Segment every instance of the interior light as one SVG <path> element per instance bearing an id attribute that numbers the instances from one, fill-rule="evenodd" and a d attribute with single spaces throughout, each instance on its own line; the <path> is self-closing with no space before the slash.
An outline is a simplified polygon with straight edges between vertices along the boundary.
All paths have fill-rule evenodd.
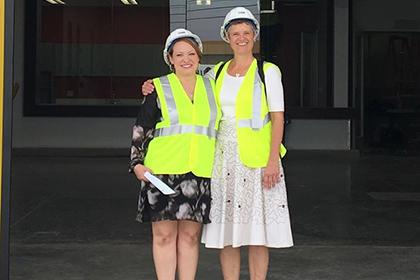
<path id="1" fill-rule="evenodd" d="M 128 5 L 138 5 L 138 2 L 135 0 L 120 0 L 123 4 Z"/>
<path id="2" fill-rule="evenodd" d="M 52 4 L 65 4 L 65 2 L 60 0 L 45 0 L 48 2 Z"/>
<path id="3" fill-rule="evenodd" d="M 205 0 L 205 4 L 204 2 L 203 4 L 204 1 L 202 0 L 196 0 L 196 5 L 211 5 L 211 0 Z"/>

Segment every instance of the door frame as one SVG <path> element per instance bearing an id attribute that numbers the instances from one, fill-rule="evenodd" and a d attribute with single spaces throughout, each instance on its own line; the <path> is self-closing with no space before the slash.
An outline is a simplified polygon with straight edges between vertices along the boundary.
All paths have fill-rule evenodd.
<path id="1" fill-rule="evenodd" d="M 12 92 L 13 76 L 13 48 L 14 0 L 3 0 L 0 5 L 0 36 L 2 39 L 2 44 L 0 44 L 0 119 L 0 141 L 2 145 L 2 149 L 0 152 L 1 159 L 0 163 L 1 167 L 0 196 L 0 210 L 1 212 L 0 217 L 1 221 L 0 226 L 0 279 L 9 279 L 9 256 L 10 248 L 9 244 L 10 216 L 10 178 L 12 129 L 12 100 L 13 96 Z"/>

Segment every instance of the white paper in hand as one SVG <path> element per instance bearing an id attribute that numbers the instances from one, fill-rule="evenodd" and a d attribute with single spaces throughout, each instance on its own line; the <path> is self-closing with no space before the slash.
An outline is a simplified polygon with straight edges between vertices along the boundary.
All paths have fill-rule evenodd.
<path id="1" fill-rule="evenodd" d="M 144 175 L 150 182 L 164 194 L 166 195 L 175 194 L 175 191 L 172 189 L 166 184 L 155 176 L 149 172 L 145 172 Z"/>

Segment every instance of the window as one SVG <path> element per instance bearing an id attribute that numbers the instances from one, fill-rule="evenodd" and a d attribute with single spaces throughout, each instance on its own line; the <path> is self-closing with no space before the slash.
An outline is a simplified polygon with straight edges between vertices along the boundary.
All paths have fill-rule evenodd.
<path id="1" fill-rule="evenodd" d="M 169 1 L 153 0 L 131 1 L 109 0 L 77 0 L 53 1 L 40 0 L 27 2 L 26 50 L 25 115 L 66 115 L 85 116 L 94 115 L 98 116 L 113 115 L 133 115 L 131 108 L 139 102 L 139 84 L 149 77 L 159 76 L 166 72 L 167 68 L 163 61 L 161 52 L 165 40 L 169 33 Z"/>
<path id="2" fill-rule="evenodd" d="M 139 100 L 139 87 L 145 79 L 165 74 L 168 70 L 162 58 L 163 45 L 170 31 L 180 27 L 186 28 L 199 35 L 203 41 L 205 54 L 202 61 L 203 68 L 231 58 L 232 53 L 229 46 L 220 37 L 220 27 L 227 12 L 237 6 L 244 6 L 253 12 L 261 24 L 261 34 L 255 45 L 255 55 L 278 65 L 282 70 L 286 105 L 289 111 L 312 108 L 320 109 L 332 107 L 332 20 L 332 0 L 260 0 L 193 1 L 157 0 L 67 0 L 63 1 L 49 0 L 27 1 L 26 2 L 25 100 L 24 115 L 53 116 L 135 116 Z"/>

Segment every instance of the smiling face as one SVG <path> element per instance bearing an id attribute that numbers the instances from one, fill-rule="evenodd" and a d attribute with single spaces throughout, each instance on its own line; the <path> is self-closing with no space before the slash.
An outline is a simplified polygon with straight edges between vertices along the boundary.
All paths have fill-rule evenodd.
<path id="1" fill-rule="evenodd" d="M 230 46 L 235 54 L 247 54 L 251 53 L 252 55 L 252 50 L 254 45 L 255 33 L 254 28 L 249 23 L 245 22 L 241 22 L 237 23 L 233 23 L 227 31 Z"/>
<path id="2" fill-rule="evenodd" d="M 185 40 L 181 39 L 182 40 L 177 41 L 171 49 L 169 53 L 169 59 L 174 69 L 174 72 L 182 75 L 195 74 L 197 70 L 200 59 L 199 53 L 196 51 L 199 51 L 198 47 L 195 48 L 192 42 L 191 42 L 186 39 Z"/>

